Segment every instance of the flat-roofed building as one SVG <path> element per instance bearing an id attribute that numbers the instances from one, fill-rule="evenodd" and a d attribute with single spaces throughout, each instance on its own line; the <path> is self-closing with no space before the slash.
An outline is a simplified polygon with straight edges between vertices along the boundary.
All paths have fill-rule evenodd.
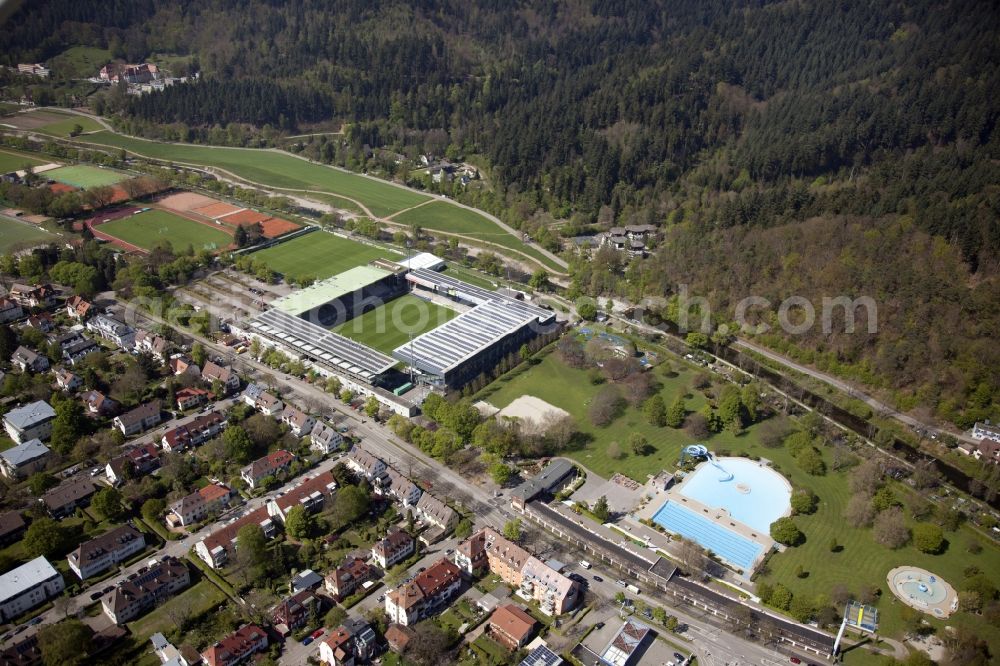
<path id="1" fill-rule="evenodd" d="M 5 621 L 9 621 L 36 607 L 64 590 L 65 584 L 61 574 L 51 565 L 45 557 L 39 557 L 0 575 L 0 616 Z"/>
<path id="2" fill-rule="evenodd" d="M 44 470 L 51 457 L 51 450 L 38 439 L 32 439 L 12 448 L 0 452 L 0 472 L 9 479 L 20 479 L 25 478 L 37 472 Z"/>
<path id="3" fill-rule="evenodd" d="M 4 417 L 4 426 L 7 433 L 16 443 L 21 444 L 34 439 L 45 441 L 51 436 L 53 422 L 56 415 L 54 409 L 46 401 L 38 400 L 10 410 Z"/>

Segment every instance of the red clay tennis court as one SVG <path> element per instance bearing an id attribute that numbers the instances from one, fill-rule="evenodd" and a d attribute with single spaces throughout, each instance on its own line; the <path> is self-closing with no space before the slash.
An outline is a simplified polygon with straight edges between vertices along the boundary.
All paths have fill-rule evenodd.
<path id="1" fill-rule="evenodd" d="M 177 211 L 188 211 L 193 209 L 200 208 L 219 202 L 209 197 L 199 194 L 191 192 L 181 192 L 172 194 L 158 200 L 160 206 Z"/>
<path id="2" fill-rule="evenodd" d="M 241 210 L 241 208 L 222 202 L 216 202 L 206 206 L 192 209 L 189 211 L 191 212 L 214 220 L 237 212 Z"/>
<path id="3" fill-rule="evenodd" d="M 246 226 L 258 223 L 262 223 L 270 218 L 270 216 L 248 209 L 244 209 L 222 218 L 220 221 L 231 226 Z"/>
<path id="4" fill-rule="evenodd" d="M 302 226 L 290 221 L 279 218 L 269 218 L 261 223 L 262 231 L 263 236 L 267 238 L 275 238 L 298 229 Z"/>

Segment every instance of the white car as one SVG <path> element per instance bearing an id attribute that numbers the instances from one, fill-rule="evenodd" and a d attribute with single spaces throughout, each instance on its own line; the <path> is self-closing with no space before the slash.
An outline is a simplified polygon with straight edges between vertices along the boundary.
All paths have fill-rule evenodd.
<path id="1" fill-rule="evenodd" d="M 581 560 L 579 563 L 581 567 L 587 570 L 591 569 L 592 564 L 585 560 Z"/>

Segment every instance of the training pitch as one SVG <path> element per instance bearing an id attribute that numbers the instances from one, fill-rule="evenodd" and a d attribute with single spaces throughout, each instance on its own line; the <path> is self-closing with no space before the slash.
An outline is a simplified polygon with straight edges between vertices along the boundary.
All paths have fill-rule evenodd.
<path id="1" fill-rule="evenodd" d="M 323 279 L 380 258 L 399 261 L 402 256 L 377 248 L 343 238 L 327 232 L 317 231 L 251 254 L 254 261 L 263 263 L 273 270 L 283 275 L 295 278 L 308 277 Z"/>
<path id="2" fill-rule="evenodd" d="M 98 186 L 113 185 L 129 178 L 127 174 L 112 170 L 85 165 L 74 165 L 62 167 L 45 172 L 45 178 L 83 189 Z"/>
<path id="3" fill-rule="evenodd" d="M 180 250 L 191 244 L 196 251 L 203 249 L 216 250 L 232 244 L 232 237 L 223 231 L 179 216 L 162 210 L 151 210 L 108 222 L 97 227 L 102 232 L 138 247 L 149 250 L 163 240 L 169 240 L 175 250 Z"/>

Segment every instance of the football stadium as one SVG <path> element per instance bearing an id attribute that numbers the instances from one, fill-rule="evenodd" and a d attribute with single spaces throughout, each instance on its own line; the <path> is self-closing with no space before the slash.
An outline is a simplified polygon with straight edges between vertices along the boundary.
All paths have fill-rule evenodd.
<path id="1" fill-rule="evenodd" d="M 419 256 L 398 263 L 382 259 L 339 273 L 273 301 L 268 309 L 242 322 L 239 328 L 247 336 L 310 364 L 320 374 L 339 377 L 346 388 L 366 397 L 373 395 L 390 410 L 410 417 L 418 408 L 406 395 L 417 383 L 445 390 L 457 390 L 480 375 L 491 371 L 502 359 L 536 337 L 554 330 L 556 317 L 552 311 L 501 293 L 489 291 L 423 266 L 442 268 L 444 263 L 431 255 Z M 386 308 L 402 297 L 424 299 L 430 308 L 450 307 L 458 313 L 423 331 L 407 330 L 407 340 L 388 355 L 365 343 L 365 336 L 353 335 L 354 340 L 331 330 Z M 396 317 L 377 318 L 390 326 L 399 325 Z"/>

